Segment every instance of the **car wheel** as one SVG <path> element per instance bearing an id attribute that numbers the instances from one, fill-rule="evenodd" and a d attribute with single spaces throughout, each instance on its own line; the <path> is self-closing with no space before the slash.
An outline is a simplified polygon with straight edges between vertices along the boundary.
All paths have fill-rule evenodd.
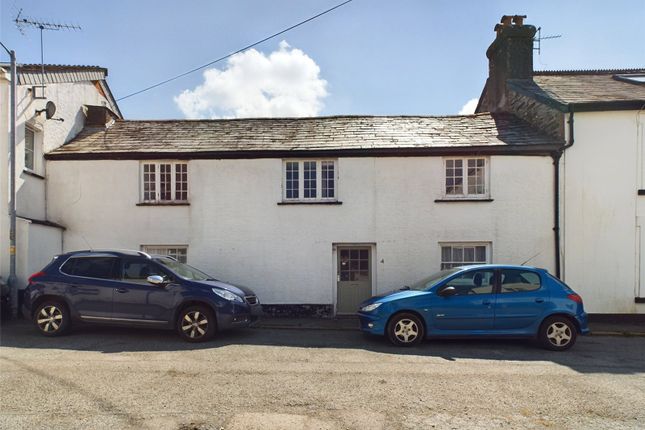
<path id="1" fill-rule="evenodd" d="M 387 331 L 389 340 L 396 346 L 413 346 L 418 344 L 423 340 L 425 332 L 424 326 L 420 318 L 413 314 L 409 313 L 402 313 L 394 316 L 388 324 Z"/>
<path id="2" fill-rule="evenodd" d="M 191 342 L 201 342 L 209 340 L 214 336 L 216 329 L 216 323 L 214 313 L 206 306 L 199 305 L 195 306 L 191 306 L 185 309 L 180 313 L 177 324 L 177 328 L 180 335 L 184 340 Z"/>
<path id="3" fill-rule="evenodd" d="M 577 329 L 570 319 L 560 316 L 553 316 L 548 318 L 542 323 L 539 334 L 539 340 L 544 348 L 551 350 L 558 351 L 567 350 L 575 344 L 577 336 Z"/>
<path id="4" fill-rule="evenodd" d="M 66 305 L 58 301 L 50 300 L 46 300 L 38 306 L 33 318 L 34 322 L 41 333 L 46 336 L 58 336 L 64 334 L 69 329 L 70 323 L 70 315 Z"/>

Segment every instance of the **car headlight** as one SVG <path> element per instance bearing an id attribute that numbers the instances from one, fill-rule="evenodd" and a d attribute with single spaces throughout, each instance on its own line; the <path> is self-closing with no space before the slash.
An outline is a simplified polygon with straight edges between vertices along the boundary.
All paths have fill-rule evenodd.
<path id="1" fill-rule="evenodd" d="M 214 288 L 212 288 L 213 293 L 214 293 L 226 300 L 232 301 L 243 302 L 243 298 L 239 296 L 226 290 Z"/>
<path id="2" fill-rule="evenodd" d="M 364 312 L 369 312 L 373 311 L 379 307 L 382 303 L 378 302 L 379 303 L 375 303 L 367 305 L 361 308 L 360 310 Z"/>

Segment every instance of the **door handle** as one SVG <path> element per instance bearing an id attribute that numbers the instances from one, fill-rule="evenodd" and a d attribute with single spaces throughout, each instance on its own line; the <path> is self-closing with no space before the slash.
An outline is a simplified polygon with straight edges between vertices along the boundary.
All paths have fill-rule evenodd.
<path id="1" fill-rule="evenodd" d="M 128 291 L 127 289 L 123 288 L 118 288 L 117 287 L 116 292 L 121 293 L 127 293 Z"/>
<path id="2" fill-rule="evenodd" d="M 491 301 L 487 300 L 485 300 L 481 303 L 484 305 L 490 305 L 491 303 Z"/>
<path id="3" fill-rule="evenodd" d="M 537 303 L 543 303 L 544 301 L 544 299 L 542 298 L 536 298 L 535 301 Z"/>

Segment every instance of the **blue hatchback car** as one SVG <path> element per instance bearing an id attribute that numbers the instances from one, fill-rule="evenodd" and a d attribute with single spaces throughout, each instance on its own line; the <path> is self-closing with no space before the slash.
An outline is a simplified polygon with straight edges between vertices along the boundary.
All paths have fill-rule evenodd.
<path id="1" fill-rule="evenodd" d="M 209 340 L 216 332 L 235 327 L 247 326 L 261 314 L 261 306 L 255 293 L 248 288 L 237 286 L 217 280 L 199 270 L 166 256 L 152 256 L 139 251 L 111 251 L 77 251 L 58 256 L 41 271 L 31 276 L 24 295 L 23 314 L 32 320 L 43 335 L 54 336 L 65 333 L 73 322 L 95 323 L 128 326 L 176 329 L 181 337 L 191 343 Z"/>
<path id="2" fill-rule="evenodd" d="M 358 312 L 362 330 L 371 334 L 386 335 L 393 344 L 403 346 L 413 346 L 428 337 L 514 337 L 537 338 L 545 348 L 558 351 L 567 349 L 574 345 L 578 334 L 588 334 L 587 318 L 581 297 L 566 285 L 543 269 L 522 266 L 500 265 L 473 265 L 442 270 L 410 286 L 372 298 L 362 303 Z"/>

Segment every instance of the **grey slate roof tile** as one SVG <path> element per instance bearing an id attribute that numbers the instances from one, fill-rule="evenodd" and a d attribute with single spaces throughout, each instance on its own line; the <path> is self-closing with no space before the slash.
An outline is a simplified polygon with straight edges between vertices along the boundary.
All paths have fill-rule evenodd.
<path id="1" fill-rule="evenodd" d="M 485 114 L 450 116 L 346 116 L 295 118 L 276 118 L 209 120 L 118 120 L 108 127 L 85 127 L 73 140 L 48 154 L 48 159 L 73 154 L 95 154 L 170 153 L 230 152 L 247 151 L 310 151 L 407 149 L 436 148 L 501 147 L 557 146 L 562 143 L 537 130 L 518 118 L 509 114 Z"/>
<path id="2" fill-rule="evenodd" d="M 625 70 L 602 70 L 580 71 L 534 71 L 533 82 L 526 80 L 509 80 L 510 87 L 539 98 L 544 97 L 551 99 L 561 104 L 593 103 L 598 102 L 616 102 L 645 101 L 645 85 L 632 83 L 617 79 L 614 75 L 645 74 L 645 69 L 629 69 Z"/>

